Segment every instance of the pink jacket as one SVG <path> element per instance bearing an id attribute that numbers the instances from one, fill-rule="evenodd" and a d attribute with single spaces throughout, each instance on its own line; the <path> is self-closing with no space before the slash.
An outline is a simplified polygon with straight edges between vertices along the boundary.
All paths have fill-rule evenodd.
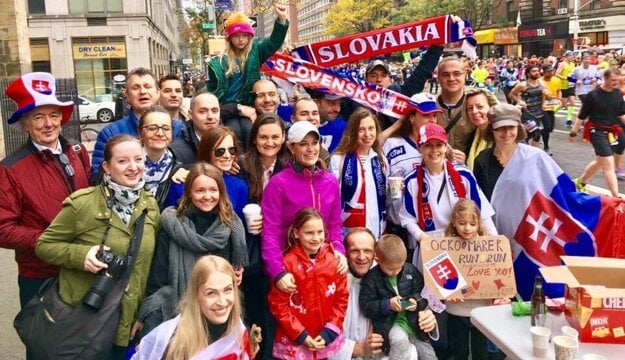
<path id="1" fill-rule="evenodd" d="M 342 240 L 342 228 L 340 196 L 338 182 L 333 174 L 325 170 L 317 169 L 312 173 L 306 169 L 302 172 L 297 172 L 289 162 L 285 168 L 271 178 L 263 193 L 261 204 L 263 217 L 263 226 L 261 246 L 261 251 L 265 269 L 272 282 L 285 270 L 283 259 L 283 252 L 286 248 L 287 230 L 292 225 L 296 213 L 303 208 L 312 207 L 320 211 L 326 227 L 326 236 L 334 248 L 344 254 L 345 252 Z"/>

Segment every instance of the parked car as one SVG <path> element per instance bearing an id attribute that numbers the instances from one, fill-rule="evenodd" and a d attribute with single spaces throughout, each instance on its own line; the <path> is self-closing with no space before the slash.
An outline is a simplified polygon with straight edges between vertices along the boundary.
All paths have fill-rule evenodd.
<path id="1" fill-rule="evenodd" d="M 96 102 L 80 95 L 75 98 L 75 102 L 78 106 L 79 116 L 82 121 L 91 121 L 108 122 L 114 120 L 115 102 L 113 101 L 108 101 Z"/>
<path id="2" fill-rule="evenodd" d="M 104 102 L 115 101 L 113 94 L 113 90 L 110 87 L 98 86 L 97 87 L 93 87 L 85 91 L 79 91 L 79 95 L 87 98 L 99 103 L 100 102 Z"/>

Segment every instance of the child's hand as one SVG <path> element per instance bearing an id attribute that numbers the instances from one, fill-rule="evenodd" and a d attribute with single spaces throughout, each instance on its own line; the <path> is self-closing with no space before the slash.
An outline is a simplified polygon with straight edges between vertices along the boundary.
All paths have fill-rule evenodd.
<path id="1" fill-rule="evenodd" d="M 325 341 L 321 335 L 319 335 L 314 339 L 317 343 L 317 350 L 320 350 L 326 347 L 326 345 Z"/>
<path id="2" fill-rule="evenodd" d="M 458 292 L 458 294 L 456 295 L 452 295 L 446 299 L 446 302 L 451 303 L 459 303 L 464 302 L 464 297 L 462 293 Z"/>
<path id="3" fill-rule="evenodd" d="M 432 311 L 428 309 L 426 310 L 420 311 L 418 314 L 418 324 L 420 329 L 425 332 L 428 333 L 435 329 L 437 324 L 436 319 Z"/>
<path id="4" fill-rule="evenodd" d="M 339 252 L 335 250 L 334 253 L 335 258 L 339 261 L 338 265 L 337 266 L 337 271 L 342 275 L 346 274 L 348 270 L 348 266 L 347 261 L 345 256 Z"/>
<path id="5" fill-rule="evenodd" d="M 511 299 L 507 298 L 502 298 L 500 299 L 493 299 L 492 304 L 493 305 L 502 305 L 509 304 L 511 303 Z"/>
<path id="6" fill-rule="evenodd" d="M 391 311 L 395 312 L 399 312 L 403 311 L 401 304 L 402 297 L 399 295 L 396 296 L 390 299 L 390 307 Z"/>
<path id="7" fill-rule="evenodd" d="M 276 287 L 280 290 L 287 293 L 292 293 L 296 291 L 297 289 L 293 275 L 291 273 L 287 273 L 276 283 Z"/>
<path id="8" fill-rule="evenodd" d="M 275 2 L 274 5 L 275 11 L 278 18 L 281 23 L 284 23 L 286 19 L 287 15 L 287 10 L 288 2 L 284 1 L 285 2 Z"/>
<path id="9" fill-rule="evenodd" d="M 311 351 L 318 351 L 324 348 L 325 347 L 325 343 L 324 343 L 322 338 L 321 340 L 322 343 L 318 343 L 317 339 L 313 339 L 309 334 L 304 341 L 304 345 Z M 316 337 L 320 339 L 320 336 Z"/>
<path id="10" fill-rule="evenodd" d="M 408 311 L 409 311 L 413 312 L 417 310 L 417 303 L 416 299 L 412 298 L 409 298 L 408 301 L 411 305 L 407 307 L 403 308 L 403 310 Z M 401 307 L 401 303 L 400 301 L 400 305 Z"/>

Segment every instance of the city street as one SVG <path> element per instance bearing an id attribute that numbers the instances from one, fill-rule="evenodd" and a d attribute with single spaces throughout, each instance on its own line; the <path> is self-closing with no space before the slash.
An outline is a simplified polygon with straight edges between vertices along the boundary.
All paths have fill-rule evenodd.
<path id="1" fill-rule="evenodd" d="M 4 269 L 0 274 L 0 291 L 3 295 L 3 299 L 0 303 L 0 349 L 0 360 L 18 360 L 24 358 L 23 346 L 14 332 L 12 322 L 19 309 L 17 286 L 17 268 L 13 258 L 13 251 L 0 248 L 0 269 Z M 552 135 L 551 141 L 551 148 L 555 161 L 573 178 L 578 176 L 582 173 L 584 168 L 594 157 L 594 153 L 590 144 L 584 143 L 580 140 L 573 144 L 568 142 L 568 131 L 564 125 L 565 113 L 561 111 L 556 117 L 556 129 Z M 605 182 L 602 174 L 598 174 L 589 183 L 600 187 L 605 187 Z M 621 191 L 625 190 L 625 181 L 618 181 Z M 97 129 L 104 126 L 90 123 L 89 127 Z M 501 93 L 497 96 L 502 98 Z"/>

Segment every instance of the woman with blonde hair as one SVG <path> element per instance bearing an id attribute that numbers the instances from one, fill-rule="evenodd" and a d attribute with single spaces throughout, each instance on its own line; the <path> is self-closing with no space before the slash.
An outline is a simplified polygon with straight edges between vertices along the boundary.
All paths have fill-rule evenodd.
<path id="1" fill-rule="evenodd" d="M 492 92 L 482 88 L 470 88 L 465 91 L 464 111 L 466 111 L 467 117 L 475 127 L 474 132 L 469 136 L 470 142 L 467 143 L 468 150 L 466 162 L 467 167 L 473 171 L 474 162 L 479 153 L 488 148 L 492 144 L 485 139 L 485 135 L 488 125 L 488 119 L 487 114 L 490 108 L 498 104 L 498 100 Z"/>
<path id="2" fill-rule="evenodd" d="M 241 319 L 241 308 L 239 296 L 236 286 L 236 276 L 233 268 L 226 260 L 218 256 L 210 255 L 199 258 L 193 268 L 186 293 L 180 304 L 180 315 L 162 324 L 144 338 L 141 342 L 133 360 L 152 359 L 177 360 L 226 358 L 251 359 L 253 355 L 249 347 L 247 331 Z"/>
<path id="3" fill-rule="evenodd" d="M 226 43 L 226 49 L 222 54 L 213 58 L 209 63 L 209 80 L 206 88 L 219 99 L 220 104 L 240 104 L 252 107 L 256 96 L 252 91 L 253 84 L 260 79 L 260 67 L 273 53 L 279 50 L 286 36 L 289 24 L 287 20 L 287 5 L 275 4 L 275 10 L 277 17 L 271 36 L 262 41 L 253 39 L 254 33 L 251 20 L 242 12 L 233 12 L 224 22 L 224 32 Z"/>
<path id="4" fill-rule="evenodd" d="M 344 231 L 357 227 L 364 227 L 371 229 L 377 239 L 385 231 L 386 205 L 386 176 L 388 168 L 382 151 L 380 139 L 381 127 L 370 111 L 363 108 L 357 108 L 351 115 L 341 141 L 331 157 L 330 171 L 338 178 L 341 196 L 343 227 Z"/>

